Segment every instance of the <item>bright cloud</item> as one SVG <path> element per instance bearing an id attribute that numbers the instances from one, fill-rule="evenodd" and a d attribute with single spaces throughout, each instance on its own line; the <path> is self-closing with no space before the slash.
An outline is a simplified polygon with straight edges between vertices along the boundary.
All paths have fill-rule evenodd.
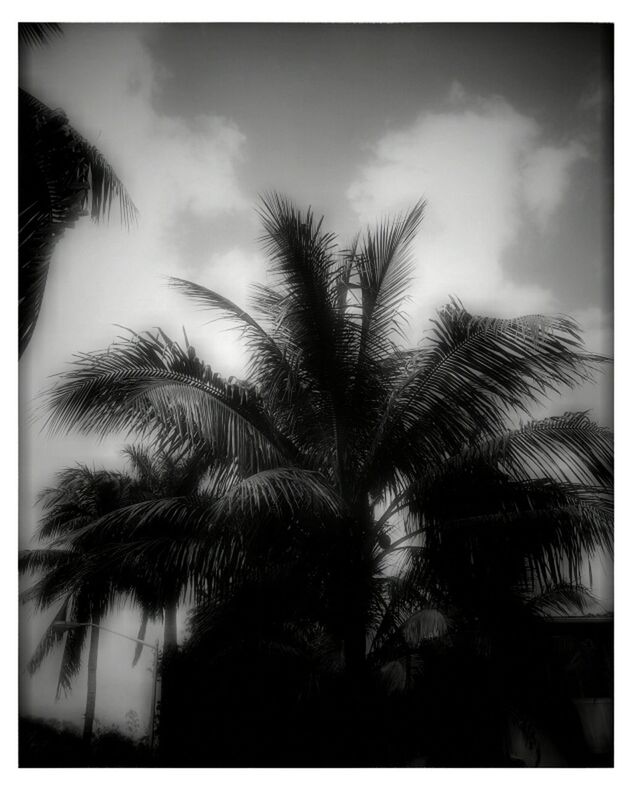
<path id="1" fill-rule="evenodd" d="M 62 370 L 76 352 L 103 348 L 121 333 L 115 323 L 141 331 L 159 326 L 181 342 L 183 325 L 202 356 L 239 365 L 236 337 L 223 334 L 210 351 L 205 339 L 218 333 L 203 326 L 208 317 L 193 314 L 189 301 L 166 286 L 166 275 L 187 275 L 169 233 L 179 217 L 188 214 L 213 221 L 251 207 L 242 194 L 237 173 L 246 139 L 236 125 L 224 117 L 204 115 L 192 120 L 160 116 L 151 103 L 157 87 L 157 70 L 134 29 L 68 25 L 60 43 L 34 50 L 24 65 L 28 72 L 25 87 L 53 107 L 63 107 L 71 123 L 103 152 L 123 180 L 140 212 L 138 227 L 125 231 L 116 222 L 98 225 L 85 218 L 67 232 L 56 248 L 38 326 L 20 368 L 21 399 L 27 415 L 33 396 L 51 383 L 47 377 Z M 23 544 L 32 535 L 37 514 L 31 507 L 43 485 L 50 485 L 55 471 L 79 461 L 110 467 L 120 464 L 121 435 L 99 444 L 94 437 L 50 437 L 23 415 L 21 496 L 23 523 L 20 528 Z M 126 710 L 134 707 L 144 719 L 151 692 L 143 666 L 123 674 L 121 667 L 121 640 L 116 638 L 100 660 L 98 717 L 121 720 Z M 57 662 L 51 659 L 25 687 L 24 711 L 33 708 L 51 715 L 79 718 L 84 701 L 83 676 L 77 680 L 77 691 L 69 700 L 53 703 Z M 212 281 L 216 290 L 235 289 L 236 251 L 228 260 L 218 261 Z M 29 612 L 29 628 L 22 631 L 24 657 L 30 654 L 49 620 Z M 137 616 L 114 617 L 116 630 L 133 634 L 137 627 Z"/>
<path id="2" fill-rule="evenodd" d="M 220 116 L 204 115 L 188 120 L 160 115 L 151 102 L 158 89 L 158 71 L 134 27 L 67 26 L 60 44 L 33 51 L 26 64 L 28 88 L 51 105 L 63 107 L 73 125 L 98 146 L 118 172 L 139 209 L 139 226 L 128 231 L 120 229 L 115 220 L 108 225 L 96 225 L 85 219 L 65 235 L 54 256 L 41 317 L 24 366 L 52 374 L 75 352 L 100 347 L 115 337 L 114 323 L 140 330 L 161 324 L 168 332 L 180 333 L 189 313 L 188 302 L 165 287 L 165 276 L 182 274 L 182 264 L 169 235 L 175 221 L 187 214 L 213 222 L 230 213 L 251 209 L 240 188 L 237 171 L 242 160 L 245 137 L 233 122 Z"/>
<path id="3" fill-rule="evenodd" d="M 573 141 L 557 147 L 543 141 L 543 132 L 535 120 L 518 112 L 502 98 L 469 98 L 459 83 L 453 84 L 444 110 L 424 113 L 408 128 L 387 133 L 375 146 L 370 159 L 348 190 L 348 197 L 363 223 L 405 208 L 423 196 L 428 202 L 423 227 L 416 243 L 417 277 L 413 292 L 412 330 L 416 340 L 425 317 L 454 293 L 470 310 L 508 315 L 555 309 L 552 293 L 538 286 L 514 285 L 503 272 L 503 255 L 527 222 L 543 228 L 561 204 L 574 163 L 586 154 L 581 145 Z"/>
<path id="4" fill-rule="evenodd" d="M 214 215 L 246 207 L 235 174 L 235 165 L 240 159 L 245 137 L 232 122 L 220 116 L 202 115 L 192 121 L 157 114 L 151 102 L 159 89 L 158 71 L 134 28 L 122 27 L 113 32 L 109 26 L 66 26 L 59 45 L 38 50 L 28 57 L 34 92 L 50 104 L 63 107 L 73 124 L 98 146 L 123 177 L 145 221 L 157 225 L 175 210 L 188 209 L 200 216 Z"/>
<path id="5" fill-rule="evenodd" d="M 196 280 L 211 290 L 217 291 L 245 310 L 251 309 L 249 302 L 252 284 L 256 282 L 265 282 L 266 261 L 258 254 L 246 251 L 238 247 L 234 247 L 224 253 L 211 256 L 206 267 L 201 271 L 196 269 Z M 241 378 L 245 375 L 248 359 L 246 345 L 240 340 L 240 333 L 229 322 L 217 321 L 215 314 L 205 311 L 197 311 L 189 307 L 189 326 L 196 326 L 211 321 L 210 326 L 203 326 L 196 334 L 205 340 L 204 356 L 213 367 L 225 376 L 234 376 Z"/>
<path id="6" fill-rule="evenodd" d="M 50 270 L 44 301 L 35 334 L 21 364 L 22 397 L 28 407 L 33 396 L 49 384 L 48 376 L 62 370 L 76 352 L 103 348 L 121 333 L 116 324 L 139 331 L 159 326 L 181 342 L 183 325 L 203 356 L 207 350 L 203 342 L 210 332 L 201 330 L 204 318 L 197 320 L 187 299 L 166 286 L 166 276 L 187 274 L 170 234 L 177 217 L 189 215 L 219 223 L 224 216 L 250 209 L 239 184 L 238 172 L 246 138 L 233 122 L 220 116 L 204 115 L 188 120 L 160 115 L 152 102 L 158 88 L 158 71 L 135 29 L 126 26 L 66 26 L 61 41 L 32 51 L 25 63 L 25 87 L 53 107 L 62 107 L 73 125 L 104 153 L 125 184 L 140 212 L 138 226 L 124 231 L 115 217 L 109 224 L 93 224 L 87 217 L 66 233 L 57 246 Z M 113 453 L 109 442 L 100 447 L 86 438 L 82 455 L 75 440 L 46 438 L 47 453 L 38 452 L 43 439 L 36 424 L 24 437 L 25 452 L 33 452 L 30 478 L 23 480 L 25 501 L 32 502 L 36 491 L 49 481 L 56 468 L 81 459 L 110 462 Z M 214 285 L 219 291 L 234 282 L 234 273 L 224 266 Z M 231 358 L 225 347 L 223 357 Z"/>
<path id="7" fill-rule="evenodd" d="M 530 152 L 526 159 L 522 174 L 522 182 L 524 198 L 528 207 L 543 229 L 561 202 L 568 186 L 570 178 L 570 168 L 577 161 L 587 155 L 587 149 L 581 144 L 574 141 L 563 147 L 543 146 Z"/>

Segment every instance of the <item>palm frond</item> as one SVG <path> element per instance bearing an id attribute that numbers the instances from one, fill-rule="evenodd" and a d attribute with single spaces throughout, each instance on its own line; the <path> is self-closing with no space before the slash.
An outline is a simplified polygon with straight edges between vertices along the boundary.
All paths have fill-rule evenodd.
<path id="1" fill-rule="evenodd" d="M 119 203 L 122 223 L 127 227 L 136 220 L 137 210 L 121 181 L 100 152 L 73 129 L 62 111 L 51 109 L 23 90 L 19 91 L 20 148 L 19 153 L 19 351 L 21 356 L 29 342 L 36 325 L 44 293 L 50 262 L 55 248 L 65 229 L 72 226 L 88 212 L 95 221 L 108 218 L 114 199 Z M 49 36 L 54 29 L 51 25 L 20 26 L 21 34 L 31 39 Z"/>
<path id="2" fill-rule="evenodd" d="M 428 466 L 388 507 L 383 520 L 407 508 L 412 501 L 417 500 L 419 510 L 427 490 L 446 477 L 455 479 L 485 465 L 507 475 L 516 482 L 546 479 L 562 484 L 567 492 L 581 493 L 583 503 L 588 505 L 587 496 L 599 497 L 599 507 L 604 508 L 611 497 L 614 464 L 612 431 L 593 422 L 586 412 L 569 412 L 560 416 L 531 421 L 521 426 L 465 446 L 458 452 L 437 463 Z"/>
<path id="3" fill-rule="evenodd" d="M 358 271 L 362 298 L 363 349 L 368 344 L 372 353 L 381 352 L 384 341 L 395 333 L 402 335 L 403 330 L 401 308 L 410 288 L 413 266 L 411 245 L 422 221 L 425 203 L 421 200 L 405 215 L 383 223 L 373 231 L 369 230 L 353 260 Z"/>
<path id="4" fill-rule="evenodd" d="M 448 475 L 427 488 L 422 498 L 410 508 L 423 542 L 423 552 L 408 552 L 406 573 L 420 589 L 446 591 L 464 607 L 485 606 L 484 601 L 503 600 L 508 603 L 519 592 L 522 597 L 562 584 L 581 585 L 585 561 L 599 550 L 612 551 L 613 519 L 611 497 L 607 489 L 558 483 L 550 479 L 514 481 L 491 467 L 481 467 Z"/>
<path id="5" fill-rule="evenodd" d="M 148 610 L 144 610 L 143 613 L 137 639 L 140 640 L 136 645 L 132 663 L 132 667 L 135 667 L 141 657 L 144 647 L 142 643 L 145 639 L 147 627 L 150 619 L 150 614 Z"/>
<path id="6" fill-rule="evenodd" d="M 354 331 L 354 327 L 338 309 L 338 272 L 335 235 L 322 231 L 322 219 L 317 222 L 311 210 L 303 214 L 295 209 L 288 200 L 276 194 L 263 197 L 260 215 L 264 231 L 263 242 L 271 262 L 271 272 L 275 282 L 275 288 L 282 294 L 285 308 L 283 322 L 274 337 L 281 331 L 289 357 L 296 360 L 296 366 L 301 372 L 299 378 L 311 391 L 314 412 L 321 414 L 321 432 L 329 443 L 339 447 L 342 442 L 340 417 L 344 410 L 347 374 L 352 364 L 352 356 L 344 339 Z"/>
<path id="7" fill-rule="evenodd" d="M 156 467 L 156 459 L 147 447 L 137 444 L 125 446 L 122 451 L 123 455 L 128 462 L 131 468 L 131 472 L 134 477 L 150 490 L 154 489 L 158 487 L 160 478 L 158 469 Z"/>
<path id="8" fill-rule="evenodd" d="M 47 548 L 38 549 L 31 549 L 20 552 L 18 560 L 19 573 L 31 573 L 58 567 L 64 563 L 72 563 L 75 558 L 71 550 L 64 548 Z"/>
<path id="9" fill-rule="evenodd" d="M 292 362 L 292 351 L 282 339 L 280 345 L 275 338 L 265 330 L 257 320 L 244 310 L 227 298 L 209 289 L 191 282 L 177 278 L 170 278 L 171 285 L 181 291 L 202 307 L 217 314 L 218 318 L 231 322 L 237 328 L 245 342 L 249 355 L 248 379 L 265 394 L 265 398 L 271 409 L 293 402 L 301 392 L 300 370 Z M 278 329 L 281 319 L 278 309 L 270 311 L 270 301 L 274 295 L 274 304 L 277 309 L 283 300 L 283 296 L 264 286 L 259 286 L 255 291 L 256 295 L 253 302 L 262 312 L 272 314 L 274 318 L 273 323 Z"/>
<path id="10" fill-rule="evenodd" d="M 417 611 L 406 620 L 402 627 L 404 637 L 408 645 L 412 647 L 417 647 L 424 641 L 445 635 L 448 631 L 450 622 L 444 613 L 437 609 L 428 608 Z"/>
<path id="11" fill-rule="evenodd" d="M 530 599 L 526 604 L 527 610 L 538 617 L 555 615 L 566 616 L 582 613 L 592 604 L 597 603 L 594 596 L 585 586 L 572 584 L 561 584 L 547 589 Z"/>
<path id="12" fill-rule="evenodd" d="M 56 696 L 59 700 L 62 692 L 66 695 L 69 693 L 72 687 L 72 682 L 81 669 L 81 662 L 84 646 L 90 629 L 86 627 L 70 629 L 65 632 L 65 640 L 63 653 L 58 677 L 57 692 Z M 74 610 L 73 615 L 78 615 L 85 611 L 75 600 Z M 76 621 L 87 622 L 85 619 Z"/>
<path id="13" fill-rule="evenodd" d="M 30 674 L 34 674 L 39 668 L 44 660 L 61 642 L 64 636 L 64 632 L 56 630 L 53 626 L 57 621 L 66 621 L 68 609 L 71 597 L 67 597 L 62 604 L 45 631 L 27 665 L 27 669 Z"/>
<path id="14" fill-rule="evenodd" d="M 287 515 L 316 512 L 331 516 L 340 515 L 345 507 L 337 494 L 327 483 L 319 473 L 291 467 L 265 470 L 245 478 L 230 489 L 213 507 L 215 516 L 229 519 L 237 514 L 242 518 L 250 518 L 259 513 L 278 515 Z"/>
<path id="15" fill-rule="evenodd" d="M 18 33 L 20 43 L 28 46 L 37 46 L 49 43 L 51 39 L 62 35 L 62 30 L 60 24 L 56 23 L 22 23 L 18 23 Z"/>
<path id="16" fill-rule="evenodd" d="M 60 380 L 46 395 L 49 414 L 46 424 L 52 432 L 71 428 L 103 435 L 113 431 L 134 430 L 141 434 L 155 431 L 156 425 L 147 422 L 147 406 L 161 416 L 160 429 L 165 423 L 175 425 L 180 417 L 186 428 L 201 433 L 221 457 L 239 458 L 245 469 L 260 468 L 295 452 L 287 440 L 276 431 L 256 393 L 247 387 L 225 381 L 197 358 L 192 347 L 185 350 L 164 335 L 130 333 L 105 351 L 80 355 L 72 368 L 60 376 Z"/>
<path id="17" fill-rule="evenodd" d="M 245 333 L 253 333 L 257 338 L 266 340 L 274 348 L 274 343 L 257 321 L 244 310 L 227 298 L 205 287 L 184 279 L 173 277 L 169 277 L 169 284 L 174 288 L 182 292 L 203 309 L 218 313 L 218 317 L 235 322 L 240 330 Z"/>
<path id="18" fill-rule="evenodd" d="M 395 462 L 403 468 L 439 462 L 481 436 L 505 433 L 505 423 L 517 414 L 529 414 L 529 408 L 562 386 L 573 386 L 590 379 L 604 358 L 584 352 L 578 326 L 568 317 L 529 316 L 515 319 L 494 319 L 471 316 L 459 303 L 453 302 L 439 313 L 432 336 L 419 351 L 411 372 L 403 370 L 402 377 L 381 418 L 369 456 L 371 468 L 392 467 Z M 408 452 L 400 452 L 401 460 L 389 456 L 389 447 L 410 448 Z"/>

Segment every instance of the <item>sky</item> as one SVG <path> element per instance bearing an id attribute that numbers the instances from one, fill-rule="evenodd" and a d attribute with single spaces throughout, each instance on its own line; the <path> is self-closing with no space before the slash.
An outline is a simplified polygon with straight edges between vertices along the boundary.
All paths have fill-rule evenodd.
<path id="1" fill-rule="evenodd" d="M 426 214 L 415 247 L 415 278 L 409 305 L 409 342 L 418 343 L 434 310 L 455 294 L 472 312 L 505 315 L 564 312 L 580 322 L 591 350 L 612 354 L 612 93 L 608 28 L 596 25 L 222 25 L 68 25 L 60 38 L 21 57 L 20 85 L 51 106 L 64 108 L 72 124 L 108 158 L 139 208 L 139 225 L 129 230 L 84 219 L 66 233 L 55 252 L 36 332 L 20 363 L 21 443 L 21 544 L 28 547 L 37 521 L 34 498 L 60 468 L 82 461 L 99 466 L 120 465 L 121 436 L 97 445 L 93 437 L 50 437 L 37 419 L 36 397 L 77 353 L 104 348 L 126 327 L 139 331 L 159 326 L 180 341 L 183 326 L 199 355 L 224 375 L 240 375 L 245 359 L 235 340 L 165 285 L 167 275 L 192 279 L 246 306 L 249 284 L 266 278 L 256 210 L 259 196 L 272 189 L 283 192 L 302 208 L 311 205 L 345 244 L 363 226 L 426 199 Z M 97 707 L 103 721 L 120 721 L 133 708 L 145 722 L 149 704 L 151 656 L 130 671 L 132 646 L 110 637 L 103 640 Z M 59 659 L 54 657 L 32 680 L 23 676 L 23 708 L 58 718 L 80 718 L 84 700 L 84 675 L 70 698 L 55 704 L 53 682 Z M 611 377 L 606 372 L 600 381 L 550 403 L 544 414 L 589 407 L 598 421 L 612 426 Z M 22 654 L 25 658 L 46 621 L 30 615 L 22 620 Z M 112 619 L 117 629 L 133 635 L 138 617 L 126 611 Z M 598 573 L 597 591 L 608 607 L 611 600 L 608 577 Z"/>

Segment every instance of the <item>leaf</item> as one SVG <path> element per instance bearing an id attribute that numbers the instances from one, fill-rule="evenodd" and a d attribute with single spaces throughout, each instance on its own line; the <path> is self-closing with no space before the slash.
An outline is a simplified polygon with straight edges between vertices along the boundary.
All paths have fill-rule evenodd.
<path id="1" fill-rule="evenodd" d="M 88 210 L 95 221 L 108 218 L 112 199 L 116 198 L 120 206 L 122 224 L 127 227 L 136 220 L 137 210 L 119 178 L 100 152 L 73 129 L 62 111 L 52 109 L 20 88 L 19 99 L 20 147 L 19 152 L 19 352 L 21 357 L 30 340 L 36 325 L 44 293 L 50 262 L 56 246 L 66 228 L 72 227 Z M 58 25 L 20 25 L 20 34 L 25 40 L 41 42 L 53 33 L 58 32 Z"/>
<path id="2" fill-rule="evenodd" d="M 134 430 L 141 435 L 153 435 L 182 421 L 182 429 L 200 434 L 220 456 L 239 459 L 245 469 L 250 470 L 278 461 L 286 455 L 293 456 L 295 449 L 275 428 L 256 393 L 247 387 L 225 381 L 197 358 L 164 335 L 140 334 L 131 333 L 103 352 L 81 355 L 72 369 L 61 376 L 59 382 L 45 394 L 49 415 L 45 424 L 54 432 L 72 427 L 85 432 L 97 432 L 103 436 L 113 431 Z M 157 416 L 148 422 L 148 406 Z M 175 439 L 181 437 L 181 430 L 175 430 Z"/>

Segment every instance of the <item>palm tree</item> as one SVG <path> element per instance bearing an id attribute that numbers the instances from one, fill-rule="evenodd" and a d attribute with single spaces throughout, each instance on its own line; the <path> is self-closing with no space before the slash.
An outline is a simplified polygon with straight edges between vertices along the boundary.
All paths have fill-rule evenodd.
<path id="1" fill-rule="evenodd" d="M 203 483 L 213 465 L 213 458 L 209 447 L 199 443 L 195 448 L 185 448 L 176 453 L 159 449 L 152 452 L 141 445 L 127 446 L 124 450 L 134 481 L 147 505 L 113 514 L 113 519 L 104 518 L 93 527 L 97 541 L 96 550 L 102 560 L 107 563 L 108 548 L 104 550 L 100 542 L 109 536 L 108 524 L 121 524 L 121 518 L 127 518 L 128 528 L 113 545 L 114 549 L 112 573 L 115 579 L 121 578 L 122 588 L 131 585 L 130 593 L 141 586 L 151 598 L 151 606 L 145 608 L 138 639 L 143 640 L 148 621 L 154 612 L 163 611 L 164 631 L 161 670 L 162 683 L 161 694 L 160 740 L 163 756 L 172 742 L 171 734 L 173 698 L 171 691 L 172 665 L 178 648 L 177 617 L 179 602 L 195 595 L 196 587 L 187 567 L 183 569 L 175 563 L 177 545 L 182 536 L 174 529 L 168 514 L 159 507 L 167 502 L 184 504 L 194 514 L 196 496 L 202 494 Z M 156 549 L 156 541 L 166 537 L 168 550 Z M 138 643 L 134 663 L 140 658 L 143 646 Z M 151 521 L 146 518 L 148 509 L 152 514 Z"/>
<path id="2" fill-rule="evenodd" d="M 130 468 L 130 473 L 138 490 L 139 498 L 147 501 L 178 499 L 193 499 L 199 491 L 203 480 L 207 475 L 212 465 L 213 461 L 209 448 L 199 444 L 194 450 L 185 448 L 177 453 L 159 449 L 153 452 L 141 445 L 129 445 L 123 451 Z M 165 587 L 161 595 L 164 600 L 156 600 L 156 606 L 162 607 L 164 620 L 164 634 L 163 647 L 166 654 L 177 649 L 177 615 L 178 605 L 183 592 L 187 588 L 186 580 L 181 577 L 172 578 L 167 574 L 162 584 L 172 585 L 169 589 Z M 154 524 L 151 528 L 155 537 L 158 525 Z M 160 518 L 160 514 L 155 513 L 156 523 Z"/>
<path id="3" fill-rule="evenodd" d="M 262 202 L 261 214 L 272 285 L 253 288 L 254 317 L 216 292 L 187 281 L 172 279 L 173 286 L 238 328 L 251 355 L 246 381 L 225 380 L 199 360 L 189 344 L 183 348 L 160 332 L 124 335 L 105 351 L 81 355 L 47 394 L 51 430 L 76 429 L 103 434 L 125 428 L 151 434 L 147 411 L 180 426 L 177 440 L 199 434 L 222 456 L 234 459 L 244 477 L 240 501 L 233 500 L 232 514 L 263 516 L 282 503 L 291 507 L 285 534 L 301 530 L 300 506 L 317 502 L 328 515 L 313 526 L 327 530 L 329 555 L 337 558 L 320 582 L 327 585 L 327 627 L 342 647 L 348 675 L 355 683 L 367 673 L 367 645 L 389 607 L 390 557 L 397 548 L 410 552 L 441 533 L 427 494 L 429 482 L 453 469 L 465 470 L 481 462 L 517 487 L 506 491 L 510 504 L 494 515 L 507 532 L 511 527 L 514 496 L 536 517 L 538 509 L 529 503 L 529 487 L 546 480 L 556 484 L 568 507 L 582 513 L 575 529 L 559 529 L 556 521 L 522 546 L 522 573 L 548 582 L 560 578 L 579 583 L 581 557 L 608 543 L 610 532 L 598 510 L 586 506 L 587 496 L 612 485 L 612 436 L 580 414 L 518 424 L 542 398 L 590 379 L 604 360 L 585 351 L 577 323 L 564 316 L 503 319 L 473 316 L 455 299 L 437 313 L 431 333 L 414 349 L 400 345 L 406 331 L 403 313 L 413 267 L 411 244 L 423 217 L 423 204 L 363 235 L 343 250 L 310 212 L 300 213 L 284 199 L 273 194 Z M 309 554 L 299 560 L 309 568 Z M 393 542 L 398 530 L 406 535 Z"/>
<path id="4" fill-rule="evenodd" d="M 95 472 L 82 465 L 60 472 L 56 486 L 41 493 L 40 500 L 44 505 L 44 514 L 37 538 L 48 543 L 45 548 L 22 553 L 21 560 L 22 571 L 44 571 L 44 575 L 24 596 L 45 608 L 61 597 L 63 603 L 29 665 L 33 673 L 64 631 L 55 630 L 54 623 L 67 617 L 76 622 L 92 622 L 89 662 L 88 697 L 84 738 L 89 742 L 94 714 L 99 629 L 96 608 L 100 618 L 117 598 L 140 606 L 143 614 L 138 639 L 144 640 L 148 621 L 161 612 L 164 620 L 162 709 L 168 696 L 164 687 L 165 669 L 177 647 L 176 619 L 178 602 L 194 591 L 194 582 L 188 567 L 174 564 L 180 536 L 172 527 L 164 503 L 177 504 L 186 509 L 189 517 L 194 517 L 196 497 L 232 480 L 230 469 L 224 470 L 215 465 L 208 447 L 199 444 L 194 450 L 185 449 L 177 454 L 160 450 L 150 453 L 144 446 L 132 445 L 123 449 L 131 473 Z M 59 689 L 68 690 L 72 678 L 78 670 L 82 640 L 70 633 L 62 665 Z M 143 645 L 139 641 L 132 665 L 139 660 Z M 202 493 L 201 484 L 205 477 L 206 485 Z M 171 554 L 164 552 L 165 545 L 171 549 Z M 115 529 L 125 524 L 125 530 Z"/>
<path id="5" fill-rule="evenodd" d="M 371 645 L 371 658 L 396 670 L 399 686 L 411 690 L 411 704 L 425 711 L 427 745 L 435 765 L 510 764 L 508 733 L 510 721 L 521 729 L 534 748 L 538 748 L 538 731 L 544 725 L 572 764 L 582 764 L 581 734 L 571 700 L 562 696 L 560 680 L 551 674 L 552 648 L 543 621 L 549 614 L 581 613 L 592 597 L 577 580 L 570 582 L 553 570 L 546 579 L 528 561 L 537 551 L 545 558 L 568 544 L 567 564 L 577 566 L 570 576 L 579 577 L 582 557 L 573 555 L 574 534 L 596 532 L 596 541 L 610 550 L 613 521 L 611 493 L 607 488 L 589 489 L 575 485 L 569 498 L 567 486 L 543 478 L 516 481 L 480 460 L 425 481 L 425 529 L 423 541 L 404 553 L 398 574 L 391 580 L 389 604 Z M 578 428 L 586 417 L 578 416 Z"/>
<path id="6" fill-rule="evenodd" d="M 94 577 L 107 581 L 112 595 L 140 606 L 144 613 L 138 638 L 144 640 L 148 620 L 160 614 L 164 616 L 160 740 L 163 760 L 170 760 L 174 728 L 172 682 L 174 674 L 172 667 L 177 654 L 176 614 L 179 602 L 199 603 L 201 597 L 217 596 L 226 577 L 216 571 L 229 565 L 234 571 L 240 566 L 236 556 L 244 556 L 244 545 L 251 540 L 252 529 L 230 530 L 248 487 L 235 466 L 218 462 L 209 446 L 199 442 L 178 452 L 158 449 L 151 451 L 140 445 L 129 446 L 124 451 L 131 468 L 126 496 L 114 508 L 94 516 L 65 537 L 66 547 L 80 562 L 75 562 L 71 576 L 64 579 L 66 588 L 94 587 Z M 143 648 L 138 645 L 134 659 L 136 664 Z M 242 560 L 241 567 L 245 578 L 248 571 Z"/>
<path id="7" fill-rule="evenodd" d="M 34 331 L 42 302 L 49 268 L 53 253 L 66 228 L 71 227 L 84 215 L 89 214 L 95 222 L 109 217 L 113 200 L 118 200 L 122 222 L 126 227 L 135 220 L 137 211 L 125 188 L 104 156 L 71 126 L 63 111 L 52 109 L 24 90 L 19 90 L 19 356 L 26 349 Z M 53 36 L 62 34 L 60 26 L 55 24 L 20 24 L 20 43 L 29 47 L 45 43 Z"/>
<path id="8" fill-rule="evenodd" d="M 57 695 L 70 690 L 74 678 L 79 671 L 87 632 L 85 628 L 61 630 L 54 625 L 60 621 L 91 623 L 88 665 L 88 686 L 83 735 L 84 743 L 89 744 L 92 736 L 95 709 L 99 632 L 99 623 L 111 607 L 116 596 L 111 579 L 99 564 L 97 557 L 86 555 L 73 544 L 74 537 L 96 519 L 130 502 L 130 482 L 125 476 L 115 472 L 91 470 L 85 465 L 65 469 L 57 476 L 57 486 L 44 490 L 40 496 L 44 511 L 36 538 L 46 543 L 45 547 L 22 552 L 20 558 L 21 573 L 44 573 L 24 594 L 24 600 L 33 602 L 37 608 L 46 609 L 53 605 L 60 606 L 45 632 L 28 664 L 29 672 L 34 673 L 53 649 L 66 637 L 58 682 Z"/>

